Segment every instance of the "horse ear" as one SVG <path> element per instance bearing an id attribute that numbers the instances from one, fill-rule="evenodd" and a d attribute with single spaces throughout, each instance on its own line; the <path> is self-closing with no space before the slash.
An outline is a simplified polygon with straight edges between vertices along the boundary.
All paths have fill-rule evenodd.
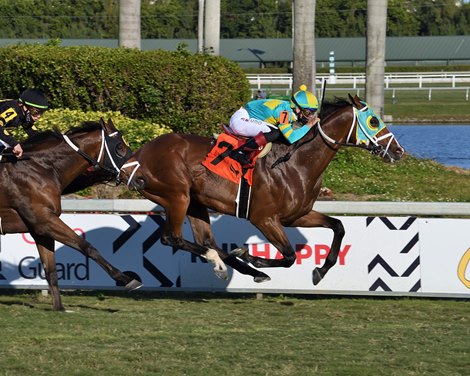
<path id="1" fill-rule="evenodd" d="M 108 118 L 107 124 L 110 130 L 115 131 L 117 130 L 111 118 Z"/>
<path id="2" fill-rule="evenodd" d="M 353 97 L 348 93 L 349 98 L 353 106 L 357 107 L 361 106 L 361 101 L 360 97 L 356 95 Z"/>
<path id="3" fill-rule="evenodd" d="M 106 124 L 103 118 L 100 118 L 100 124 L 103 129 L 107 131 L 108 135 L 109 134 L 116 132 L 117 130 L 112 121 L 111 118 L 108 118 L 108 122 L 107 120 Z"/>

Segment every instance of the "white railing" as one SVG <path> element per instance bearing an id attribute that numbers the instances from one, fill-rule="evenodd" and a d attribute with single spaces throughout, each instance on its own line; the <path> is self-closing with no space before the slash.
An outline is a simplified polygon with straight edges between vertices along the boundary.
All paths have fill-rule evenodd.
<path id="1" fill-rule="evenodd" d="M 378 215 L 421 215 L 430 216 L 435 215 L 440 216 L 445 215 L 470 217 L 470 203 L 450 202 L 377 202 L 317 201 L 314 206 L 315 210 L 325 213 L 337 215 L 359 214 Z M 139 213 L 162 212 L 163 208 L 148 200 L 144 199 L 62 199 L 62 211 L 69 213 L 77 212 L 79 213 L 88 212 Z"/>
<path id="2" fill-rule="evenodd" d="M 389 88 L 395 85 L 412 85 L 418 88 L 423 88 L 423 84 L 442 84 L 454 88 L 461 84 L 470 84 L 470 72 L 414 72 L 412 73 L 402 72 L 396 73 L 386 73 L 384 77 L 384 82 L 385 88 Z M 246 74 L 252 89 L 263 89 L 267 87 L 278 87 L 289 91 L 292 90 L 293 81 L 292 74 Z M 315 77 L 320 83 L 323 78 L 327 80 L 329 84 L 342 85 L 346 85 L 350 88 L 356 89 L 359 86 L 365 85 L 365 73 L 336 73 L 332 81 L 329 74 L 319 74 Z"/>

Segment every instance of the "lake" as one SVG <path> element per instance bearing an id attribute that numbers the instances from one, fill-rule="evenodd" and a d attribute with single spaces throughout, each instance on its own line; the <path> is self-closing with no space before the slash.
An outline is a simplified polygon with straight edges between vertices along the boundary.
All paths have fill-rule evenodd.
<path id="1" fill-rule="evenodd" d="M 395 136 L 408 153 L 420 158 L 432 159 L 443 165 L 450 166 L 455 166 L 470 169 L 470 125 L 389 125 L 388 128 Z"/>

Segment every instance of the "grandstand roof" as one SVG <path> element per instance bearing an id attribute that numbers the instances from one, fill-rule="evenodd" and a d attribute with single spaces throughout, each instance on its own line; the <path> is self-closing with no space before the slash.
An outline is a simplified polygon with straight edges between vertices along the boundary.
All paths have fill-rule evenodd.
<path id="1" fill-rule="evenodd" d="M 470 64 L 470 36 L 432 36 L 430 37 L 386 37 L 386 43 L 385 60 L 387 65 L 408 64 L 452 64 L 459 63 Z M 291 62 L 293 57 L 292 39 L 221 39 L 220 44 L 220 55 L 242 64 L 253 64 L 283 62 Z M 366 38 L 361 36 L 356 38 L 317 38 L 315 46 L 317 64 L 328 63 L 330 51 L 334 51 L 336 63 L 341 65 L 359 65 L 364 64 L 366 57 Z M 185 43 L 192 52 L 197 52 L 197 39 L 146 39 L 141 42 L 142 50 L 162 49 L 167 50 L 176 50 L 180 44 Z M 118 47 L 118 39 L 64 39 L 60 43 L 65 46 L 82 45 L 91 45 L 107 47 Z M 0 39 L 0 46 L 22 42 L 33 43 L 45 43 L 47 40 Z"/>
<path id="2" fill-rule="evenodd" d="M 470 62 L 470 36 L 448 36 L 444 37 L 386 37 L 385 59 L 388 64 L 436 62 L 444 63 L 462 61 Z M 232 60 L 240 62 L 250 62 L 262 60 L 264 62 L 292 61 L 293 56 L 292 39 L 232 39 L 221 41 L 220 50 L 222 55 Z M 330 51 L 334 51 L 335 61 L 352 65 L 364 63 L 366 59 L 366 38 L 317 38 L 315 45 L 316 50 L 315 57 L 317 63 L 329 63 Z"/>

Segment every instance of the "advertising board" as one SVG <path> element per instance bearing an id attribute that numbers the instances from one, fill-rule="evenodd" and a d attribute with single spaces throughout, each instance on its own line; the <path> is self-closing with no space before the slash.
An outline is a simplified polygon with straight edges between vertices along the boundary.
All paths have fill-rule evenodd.
<path id="1" fill-rule="evenodd" d="M 138 276 L 147 290 L 258 292 L 317 294 L 437 296 L 470 298 L 470 219 L 448 219 L 405 217 L 372 217 L 358 216 L 338 217 L 343 223 L 346 232 L 336 264 L 318 285 L 312 283 L 312 270 L 322 265 L 328 253 L 333 236 L 332 231 L 321 228 L 285 228 L 286 233 L 297 255 L 296 261 L 291 268 L 267 268 L 262 270 L 272 278 L 269 282 L 255 283 L 251 277 L 229 269 L 228 280 L 217 279 L 212 270 L 212 265 L 200 258 L 182 250 L 175 251 L 170 247 L 161 244 L 160 239 L 163 229 L 164 217 L 157 215 L 65 214 L 61 218 L 78 234 L 95 246 L 105 258 L 118 268 Z M 0 287 L 31 288 L 48 288 L 34 242 L 28 234 L 9 234 L 1 237 L 0 264 Z M 96 264 L 78 252 L 60 244 L 56 244 L 56 257 L 60 287 L 76 289 L 118 289 L 114 281 Z M 213 215 L 211 221 L 216 241 L 222 249 L 229 251 L 247 244 L 251 254 L 262 257 L 275 258 L 282 256 L 250 222 L 229 216 Z M 192 241 L 192 233 L 188 223 L 184 223 L 184 238 Z"/>

